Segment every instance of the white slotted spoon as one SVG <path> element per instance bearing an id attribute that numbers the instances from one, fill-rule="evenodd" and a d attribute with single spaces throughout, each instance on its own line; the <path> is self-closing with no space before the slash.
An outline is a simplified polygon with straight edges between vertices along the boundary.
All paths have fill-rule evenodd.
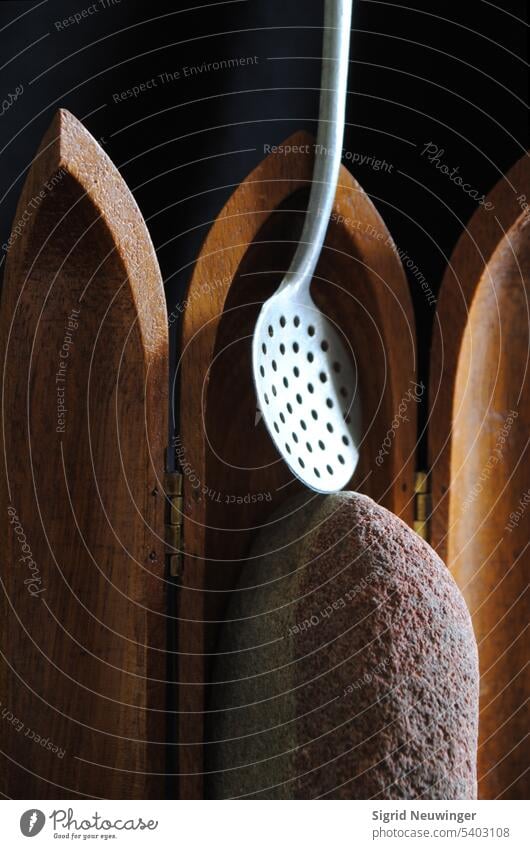
<path id="1" fill-rule="evenodd" d="M 277 292 L 263 304 L 255 329 L 252 346 L 253 372 L 256 390 L 263 419 L 278 450 L 295 475 L 311 489 L 324 493 L 340 490 L 349 482 L 358 464 L 361 420 L 359 394 L 355 365 L 337 329 L 319 310 L 310 295 L 310 285 L 321 251 L 332 208 L 341 158 L 345 107 L 352 0 L 326 0 L 325 7 L 319 122 L 312 185 L 301 238 L 290 266 Z"/>

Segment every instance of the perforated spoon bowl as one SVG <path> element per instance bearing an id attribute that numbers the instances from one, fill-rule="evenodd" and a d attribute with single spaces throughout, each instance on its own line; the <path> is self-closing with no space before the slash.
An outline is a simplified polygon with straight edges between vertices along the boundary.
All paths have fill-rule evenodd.
<path id="1" fill-rule="evenodd" d="M 295 475 L 313 490 L 326 493 L 342 489 L 350 480 L 358 463 L 361 419 L 358 385 L 355 363 L 338 330 L 319 310 L 310 295 L 310 284 L 320 255 L 332 208 L 342 151 L 351 15 L 351 0 L 326 0 L 325 10 L 319 122 L 313 176 L 308 207 L 301 237 L 291 264 L 277 292 L 263 305 L 255 328 L 252 351 L 254 380 L 260 408 L 266 425 L 277 448 Z"/>

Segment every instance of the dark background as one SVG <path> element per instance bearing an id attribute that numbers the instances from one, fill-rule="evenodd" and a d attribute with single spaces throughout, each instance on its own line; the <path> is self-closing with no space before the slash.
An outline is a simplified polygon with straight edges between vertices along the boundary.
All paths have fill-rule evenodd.
<path id="1" fill-rule="evenodd" d="M 321 0 L 231 0 L 210 5 L 120 0 L 96 0 L 97 12 L 59 31 L 54 23 L 92 5 L 88 0 L 0 3 L 0 102 L 22 84 L 25 92 L 0 119 L 0 244 L 6 242 L 26 170 L 55 109 L 63 105 L 81 119 L 115 162 L 135 196 L 150 230 L 166 284 L 169 310 L 181 296 L 208 227 L 237 184 L 263 157 L 263 144 L 278 143 L 300 127 L 316 133 L 322 13 Z M 482 194 L 489 190 L 527 148 L 527 35 L 524 2 L 503 2 L 502 8 L 484 0 L 459 2 L 359 0 L 354 9 L 345 149 L 391 162 L 393 171 L 375 171 L 367 165 L 349 167 L 374 201 L 400 249 L 408 252 L 435 293 L 454 243 L 477 204 L 420 154 L 428 140 L 444 150 L 444 161 Z M 421 376 L 426 377 L 430 331 L 434 310 L 412 276 L 410 282 L 416 312 Z M 243 56 L 258 56 L 257 64 L 183 77 L 183 67 Z M 115 104 L 112 95 L 168 72 L 181 71 L 181 78 Z"/>

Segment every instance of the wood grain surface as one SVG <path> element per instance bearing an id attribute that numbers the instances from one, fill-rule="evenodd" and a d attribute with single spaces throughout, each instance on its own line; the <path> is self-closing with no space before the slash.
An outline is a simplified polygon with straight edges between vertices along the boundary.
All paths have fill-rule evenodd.
<path id="1" fill-rule="evenodd" d="M 1 736 L 3 793 L 13 798 L 156 797 L 163 794 L 165 674 L 164 498 L 163 493 L 164 448 L 167 441 L 167 319 L 161 278 L 153 248 L 138 208 L 115 167 L 82 125 L 67 111 L 55 116 L 30 169 L 15 218 L 2 291 L 0 337 L 2 370 L 1 571 L 4 614 L 2 628 L 3 675 Z"/>
<path id="2" fill-rule="evenodd" d="M 166 792 L 166 678 L 167 594 L 164 565 L 164 450 L 167 441 L 168 323 L 159 268 L 143 219 L 119 173 L 81 124 L 66 111 L 58 112 L 35 158 L 18 205 L 9 246 L 0 311 L 0 348 L 2 368 L 0 526 L 3 621 L 0 708 L 1 792 L 13 798 L 160 797 Z M 528 792 L 524 771 L 524 565 L 528 558 L 530 498 L 528 475 L 529 227 L 521 197 L 530 197 L 530 170 L 524 157 L 496 187 L 465 230 L 451 258 L 440 293 L 434 329 L 430 381 L 429 456 L 433 501 L 431 540 L 453 572 L 472 613 L 481 666 L 479 793 L 482 798 L 524 797 Z M 169 795 L 200 799 L 203 794 L 205 697 L 211 662 L 231 594 L 241 578 L 253 540 L 274 514 L 274 528 L 289 520 L 289 497 L 304 492 L 275 451 L 256 406 L 251 367 L 251 335 L 261 305 L 276 289 L 288 267 L 301 230 L 312 172 L 312 138 L 299 132 L 285 142 L 291 153 L 273 153 L 238 187 L 214 223 L 199 255 L 184 303 L 178 373 L 180 384 L 180 431 L 174 445 L 184 478 L 184 558 L 178 595 L 178 777 L 169 777 Z M 351 341 L 361 380 L 363 435 L 360 464 L 350 485 L 412 524 L 416 439 L 416 402 L 424 389 L 417 385 L 415 328 L 409 291 L 395 246 L 381 218 L 357 182 L 342 167 L 325 245 L 311 288 L 316 302 Z M 391 428 L 402 405 L 407 413 Z"/>
<path id="3" fill-rule="evenodd" d="M 530 158 L 524 155 L 497 184 L 487 197 L 492 209 L 480 206 L 465 226 L 449 260 L 441 285 L 433 329 L 430 365 L 429 400 L 430 410 L 428 433 L 433 509 L 431 520 L 431 543 L 443 559 L 447 559 L 448 542 L 447 535 L 450 497 L 449 493 L 454 395 L 463 337 L 466 330 L 470 308 L 489 260 L 506 233 L 522 213 L 521 196 L 530 199 Z"/>
<path id="4" fill-rule="evenodd" d="M 457 244 L 443 282 L 433 343 L 431 383 L 431 414 L 429 430 L 433 500 L 433 544 L 445 558 L 468 602 L 479 647 L 481 678 L 480 729 L 478 770 L 480 798 L 526 798 L 529 792 L 526 751 L 528 683 L 525 673 L 527 646 L 527 568 L 530 537 L 526 499 L 530 500 L 528 437 L 530 422 L 529 346 L 530 242 L 530 219 L 521 202 L 530 196 L 530 162 L 525 156 L 488 196 L 493 208 L 478 210 Z"/>
<path id="5" fill-rule="evenodd" d="M 198 798 L 202 793 L 203 683 L 208 674 L 208 655 L 214 648 L 218 627 L 253 537 L 274 509 L 282 522 L 281 503 L 300 488 L 276 452 L 257 410 L 251 370 L 251 335 L 261 304 L 275 291 L 287 269 L 301 229 L 312 171 L 312 139 L 300 132 L 284 143 L 295 150 L 289 154 L 273 153 L 238 187 L 210 230 L 197 261 L 184 308 L 180 367 L 181 420 L 177 451 L 184 473 L 184 533 L 186 549 L 179 602 L 180 710 L 181 797 Z M 416 370 L 415 334 L 409 292 L 395 246 L 374 206 L 350 174 L 342 167 L 325 245 L 312 285 L 314 299 L 351 341 L 359 369 L 364 421 L 360 465 L 351 484 L 411 522 L 416 433 L 416 403 L 409 398 L 406 421 L 395 431 L 395 439 L 380 465 L 374 463 L 401 402 L 414 385 Z"/>

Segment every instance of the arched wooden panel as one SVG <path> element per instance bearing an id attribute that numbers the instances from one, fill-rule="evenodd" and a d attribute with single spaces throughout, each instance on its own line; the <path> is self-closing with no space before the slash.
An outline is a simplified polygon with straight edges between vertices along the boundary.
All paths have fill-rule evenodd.
<path id="1" fill-rule="evenodd" d="M 151 241 L 138 208 L 115 167 L 82 125 L 67 111 L 58 112 L 32 165 L 19 203 L 10 243 L 1 304 L 2 418 L 1 529 L 3 603 L 2 648 L 6 685 L 1 701 L 13 719 L 0 723 L 4 794 L 17 798 L 105 797 L 141 798 L 163 794 L 165 726 L 165 622 L 163 473 L 167 426 L 167 319 L 161 278 Z"/>
<path id="2" fill-rule="evenodd" d="M 450 502 L 448 563 L 466 597 L 472 616 L 480 654 L 481 680 L 480 732 L 478 770 L 481 798 L 527 798 L 528 787 L 526 750 L 528 689 L 527 667 L 528 569 L 530 554 L 529 518 L 523 514 L 530 504 L 530 242 L 530 218 L 523 215 L 507 234 L 489 261 L 473 302 L 459 360 L 455 390 L 451 484 L 453 492 Z"/>
<path id="3" fill-rule="evenodd" d="M 447 559 L 447 539 L 450 493 L 450 471 L 452 440 L 453 407 L 458 360 L 472 302 L 485 268 L 500 242 L 522 213 L 524 203 L 530 203 L 530 156 L 523 156 L 496 185 L 486 199 L 491 206 L 480 206 L 467 224 L 452 253 L 441 284 L 433 330 L 430 369 L 429 398 L 430 412 L 428 433 L 433 507 L 430 531 L 430 542 L 443 559 Z"/>
<path id="4" fill-rule="evenodd" d="M 181 796 L 201 796 L 203 709 L 201 683 L 207 675 L 205 658 L 215 642 L 216 624 L 222 620 L 228 596 L 256 531 L 298 486 L 277 454 L 256 409 L 251 367 L 251 337 L 261 303 L 275 291 L 289 264 L 300 233 L 312 171 L 312 140 L 302 132 L 288 139 L 281 151 L 272 154 L 238 187 L 212 227 L 194 269 L 183 320 L 181 375 L 181 428 L 177 448 L 184 475 L 184 534 L 186 549 L 180 597 L 180 691 L 182 762 Z M 394 244 L 375 208 L 351 175 L 342 168 L 326 243 L 313 282 L 313 297 L 349 338 L 357 359 L 364 414 L 364 434 L 360 464 L 352 484 L 411 522 L 416 433 L 416 405 L 413 399 L 416 369 L 413 315 L 408 289 Z M 376 462 L 403 398 L 408 411 L 387 451 Z"/>
<path id="5" fill-rule="evenodd" d="M 530 266 L 530 219 L 521 206 L 530 189 L 530 171 L 527 158 L 519 162 L 487 198 L 494 208 L 477 212 L 457 245 L 443 283 L 434 338 L 431 383 L 431 420 L 429 429 L 433 498 L 433 544 L 444 554 L 470 608 L 479 649 L 481 680 L 478 765 L 479 798 L 526 798 L 528 793 L 524 739 L 526 728 L 525 633 L 527 610 L 525 569 L 530 538 L 524 497 L 530 498 L 528 439 L 530 420 L 530 387 L 528 373 L 530 346 L 529 270 Z"/>

